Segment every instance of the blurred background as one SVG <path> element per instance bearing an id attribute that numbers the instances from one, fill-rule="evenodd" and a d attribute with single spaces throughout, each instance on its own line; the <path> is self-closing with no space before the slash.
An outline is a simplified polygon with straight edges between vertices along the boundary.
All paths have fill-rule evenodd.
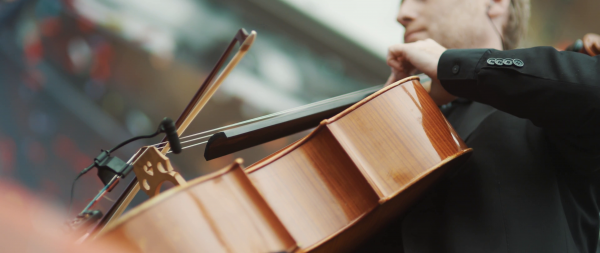
<path id="1" fill-rule="evenodd" d="M 295 107 L 383 83 L 390 73 L 384 59 L 389 45 L 402 42 L 403 29 L 395 20 L 399 0 L 360 1 L 354 0 L 126 0 L 0 0 L 0 179 L 27 187 L 40 197 L 66 209 L 71 184 L 77 173 L 90 164 L 101 149 L 108 149 L 130 137 L 153 132 L 163 117 L 177 118 L 240 27 L 259 32 L 257 40 L 247 56 L 233 72 L 186 132 L 190 134 Z M 532 0 L 532 14 L 529 32 L 522 46 L 555 45 L 570 43 L 589 32 L 600 33 L 600 23 L 597 14 L 600 4 L 599 0 Z M 238 157 L 244 158 L 245 165 L 249 165 L 302 137 L 304 132 L 208 162 L 203 159 L 204 146 L 187 149 L 178 155 L 169 155 L 174 167 L 188 180 L 224 167 Z M 94 170 L 78 181 L 75 192 L 74 211 L 80 211 L 102 186 Z M 160 138 L 130 144 L 114 154 L 126 161 L 141 146 L 159 142 Z M 101 208 L 110 207 L 112 195 L 100 203 Z M 134 201 L 134 206 L 147 198 L 141 192 Z"/>

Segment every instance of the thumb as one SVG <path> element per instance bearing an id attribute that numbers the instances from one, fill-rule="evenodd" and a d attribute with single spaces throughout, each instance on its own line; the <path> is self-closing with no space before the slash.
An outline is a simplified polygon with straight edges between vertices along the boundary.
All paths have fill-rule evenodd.
<path id="1" fill-rule="evenodd" d="M 398 70 L 392 67 L 391 69 L 391 73 L 385 85 L 383 86 L 387 86 L 400 80 L 409 76 L 401 70 Z"/>

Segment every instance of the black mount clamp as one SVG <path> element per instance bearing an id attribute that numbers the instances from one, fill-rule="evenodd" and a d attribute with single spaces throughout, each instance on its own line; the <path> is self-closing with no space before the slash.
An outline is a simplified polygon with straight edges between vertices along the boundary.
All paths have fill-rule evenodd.
<path id="1" fill-rule="evenodd" d="M 106 185 L 117 175 L 121 177 L 125 177 L 130 173 L 133 167 L 132 165 L 125 162 L 119 158 L 111 156 L 108 150 L 102 150 L 101 152 L 94 160 L 93 166 L 94 166 L 98 169 L 97 174 L 101 181 Z M 112 189 L 107 190 L 111 191 Z"/>

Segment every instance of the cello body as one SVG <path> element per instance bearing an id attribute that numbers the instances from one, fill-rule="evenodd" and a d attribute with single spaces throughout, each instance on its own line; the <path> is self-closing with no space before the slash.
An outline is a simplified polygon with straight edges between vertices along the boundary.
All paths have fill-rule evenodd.
<path id="1" fill-rule="evenodd" d="M 119 240 L 124 247 L 136 252 L 336 252 L 349 250 L 366 239 L 392 218 L 398 217 L 448 170 L 463 163 L 471 152 L 443 116 L 416 77 L 404 79 L 373 94 L 334 117 L 324 121 L 306 137 L 244 169 L 239 159 L 228 167 L 208 175 L 189 181 L 184 185 L 171 188 L 128 212 L 110 227 L 101 237 Z"/>

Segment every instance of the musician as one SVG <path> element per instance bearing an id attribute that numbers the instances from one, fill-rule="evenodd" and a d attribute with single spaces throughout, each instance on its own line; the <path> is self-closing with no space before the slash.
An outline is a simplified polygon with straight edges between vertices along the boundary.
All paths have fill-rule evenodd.
<path id="1" fill-rule="evenodd" d="M 464 166 L 451 172 L 401 219 L 395 222 L 374 240 L 388 250 L 413 252 L 596 252 L 600 227 L 600 58 L 571 52 L 559 52 L 549 47 L 501 51 L 496 49 L 512 49 L 519 37 L 511 37 L 510 11 L 523 2 L 518 0 L 469 1 L 435 0 L 422 1 L 406 0 L 401 4 L 398 19 L 406 28 L 405 42 L 415 42 L 390 46 L 388 63 L 392 68 L 390 83 L 418 70 L 432 77 L 430 93 L 438 105 L 446 104 L 443 110 L 449 121 L 468 145 L 475 150 Z M 450 48 L 485 48 L 481 49 L 445 49 Z M 462 37 L 469 39 L 461 44 Z"/>
<path id="2" fill-rule="evenodd" d="M 396 20 L 405 27 L 404 42 L 408 43 L 430 38 L 436 41 L 446 48 L 488 48 L 509 50 L 517 47 L 522 37 L 526 32 L 529 16 L 529 0 L 429 0 L 425 1 L 415 0 L 402 0 Z M 430 94 L 438 105 L 443 105 L 452 99 L 435 83 L 430 87 L 428 83 L 426 89 L 430 90 Z M 404 73 L 398 73 L 393 67 L 387 84 L 400 80 Z"/>

